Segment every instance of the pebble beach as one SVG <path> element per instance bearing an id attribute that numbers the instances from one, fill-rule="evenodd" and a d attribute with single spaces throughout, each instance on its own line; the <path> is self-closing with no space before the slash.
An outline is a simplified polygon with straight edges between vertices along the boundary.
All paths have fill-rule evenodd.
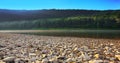
<path id="1" fill-rule="evenodd" d="M 44 36 L 30 35 L 22 34 L 4 33 L 0 33 L 0 63 L 120 63 L 120 39 L 108 39 L 92 38 L 88 38 L 70 37 L 60 37 L 48 36 Z"/>

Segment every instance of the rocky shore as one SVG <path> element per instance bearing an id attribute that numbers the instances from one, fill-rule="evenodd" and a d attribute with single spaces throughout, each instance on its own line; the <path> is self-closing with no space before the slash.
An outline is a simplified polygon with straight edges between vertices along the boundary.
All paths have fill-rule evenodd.
<path id="1" fill-rule="evenodd" d="M 29 35 L 21 34 L 16 34 L 4 33 L 0 33 L 0 63 L 120 63 L 120 39 L 103 39 L 87 38 L 69 37 L 62 37 L 44 36 Z"/>

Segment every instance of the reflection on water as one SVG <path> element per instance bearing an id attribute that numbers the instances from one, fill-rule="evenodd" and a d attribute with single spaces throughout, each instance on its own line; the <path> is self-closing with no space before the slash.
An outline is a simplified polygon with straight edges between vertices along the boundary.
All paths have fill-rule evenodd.
<path id="1" fill-rule="evenodd" d="M 38 35 L 47 36 L 66 36 L 77 37 L 81 37 L 94 38 L 111 38 L 109 39 L 114 38 L 115 38 L 119 39 L 120 37 L 120 30 L 1 30 L 0 32 L 9 33 L 17 33 L 30 34 Z"/>

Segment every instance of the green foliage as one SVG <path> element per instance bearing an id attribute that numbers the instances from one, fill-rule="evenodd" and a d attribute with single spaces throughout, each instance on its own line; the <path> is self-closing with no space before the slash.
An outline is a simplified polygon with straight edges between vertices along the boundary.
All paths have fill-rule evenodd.
<path id="1" fill-rule="evenodd" d="M 16 15 L 7 14 L 2 14 L 1 12 L 0 17 L 0 29 L 47 29 L 54 28 L 52 29 L 60 28 L 58 29 L 64 28 L 62 29 L 67 28 L 71 29 L 69 28 L 76 29 L 74 28 L 82 29 L 80 28 L 85 29 L 94 29 L 92 28 L 97 29 L 120 29 L 120 11 L 118 10 L 114 11 L 116 10 L 110 11 L 112 10 L 106 11 L 101 11 L 85 10 L 46 10 L 42 11 L 31 11 L 31 14 L 29 10 L 27 13 L 23 14 L 17 13 L 17 17 L 16 14 L 14 13 Z M 5 20 L 7 21 L 2 21 Z M 19 14 L 19 18 L 18 16 Z"/>
<path id="2" fill-rule="evenodd" d="M 55 18 L 43 19 L 28 21 L 16 21 L 8 22 L 10 21 L 6 22 L 1 22 L 0 25 L 0 29 L 37 29 L 41 28 L 45 29 L 46 27 L 46 29 L 53 28 L 88 28 L 86 29 L 90 28 L 88 29 L 92 28 L 91 29 L 93 28 L 98 29 L 96 28 L 101 28 L 105 29 L 103 28 L 114 29 L 119 29 L 120 27 L 120 22 L 119 24 L 115 18 L 111 18 L 105 17 L 106 18 L 102 17 L 93 17 L 95 16 L 91 17 L 85 17 L 81 16 L 83 17 L 77 16 L 79 17 L 74 17 L 60 18 Z"/>

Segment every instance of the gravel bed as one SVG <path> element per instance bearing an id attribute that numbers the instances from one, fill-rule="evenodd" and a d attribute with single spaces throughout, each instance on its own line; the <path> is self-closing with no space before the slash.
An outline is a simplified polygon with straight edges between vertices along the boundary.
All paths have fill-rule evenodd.
<path id="1" fill-rule="evenodd" d="M 120 39 L 102 39 L 88 38 L 70 37 L 63 37 L 45 36 L 28 35 L 22 34 L 18 34 L 4 33 L 0 33 L 0 63 L 120 63 Z"/>

